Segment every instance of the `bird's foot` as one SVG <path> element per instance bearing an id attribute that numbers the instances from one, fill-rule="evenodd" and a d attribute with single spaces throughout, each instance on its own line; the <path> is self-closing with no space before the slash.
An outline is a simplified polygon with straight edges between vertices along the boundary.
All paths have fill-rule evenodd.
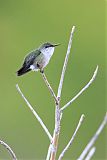
<path id="1" fill-rule="evenodd" d="M 40 69 L 40 73 L 44 73 L 44 70 L 42 69 Z"/>

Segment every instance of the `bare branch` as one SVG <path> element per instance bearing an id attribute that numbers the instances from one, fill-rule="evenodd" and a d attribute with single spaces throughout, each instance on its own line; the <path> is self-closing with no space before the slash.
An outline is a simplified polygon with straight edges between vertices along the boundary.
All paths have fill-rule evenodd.
<path id="1" fill-rule="evenodd" d="M 69 42 L 67 52 L 65 57 L 65 61 L 64 62 L 61 76 L 59 84 L 57 96 L 57 100 L 58 102 L 56 103 L 55 116 L 55 125 L 53 137 L 53 144 L 54 150 L 51 151 L 51 155 L 50 160 L 55 160 L 56 158 L 57 149 L 58 147 L 58 143 L 60 131 L 60 125 L 62 114 L 60 111 L 60 105 L 59 107 L 60 103 L 60 100 L 62 88 L 65 74 L 66 69 L 67 65 L 70 52 L 72 41 L 73 34 L 75 29 L 75 26 L 73 26 L 71 33 Z"/>
<path id="2" fill-rule="evenodd" d="M 58 101 L 56 96 L 49 82 L 48 81 L 44 72 L 43 73 L 41 72 L 43 79 L 51 94 L 54 99 L 56 104 L 58 104 Z"/>
<path id="3" fill-rule="evenodd" d="M 85 87 L 81 89 L 79 93 L 75 96 L 65 105 L 60 109 L 62 111 L 75 101 L 86 89 L 90 86 L 95 79 L 98 71 L 98 66 L 97 66 L 91 79 L 86 85 Z"/>
<path id="4" fill-rule="evenodd" d="M 63 157 L 65 153 L 69 148 L 72 144 L 72 142 L 73 142 L 78 130 L 79 130 L 80 127 L 83 121 L 85 116 L 84 115 L 83 113 L 80 118 L 79 122 L 73 135 L 67 145 L 62 152 L 59 157 L 58 160 L 62 160 Z"/>
<path id="5" fill-rule="evenodd" d="M 11 149 L 9 145 L 7 145 L 4 141 L 0 140 L 0 144 L 2 145 L 7 149 L 13 160 L 17 160 L 16 156 L 12 149 Z"/>
<path id="6" fill-rule="evenodd" d="M 48 150 L 46 160 L 49 160 L 50 159 L 51 149 L 51 145 L 53 144 L 50 144 Z"/>
<path id="7" fill-rule="evenodd" d="M 96 150 L 96 147 L 92 147 L 89 152 L 85 159 L 86 160 L 90 160 L 94 154 Z"/>
<path id="8" fill-rule="evenodd" d="M 104 128 L 106 124 L 107 126 L 107 112 L 104 118 L 104 119 L 96 132 L 90 141 L 87 145 L 78 159 L 79 160 L 83 160 L 86 155 L 94 144 L 98 137 Z"/>
<path id="9" fill-rule="evenodd" d="M 60 80 L 59 84 L 57 97 L 60 102 L 61 93 L 64 79 L 64 77 L 67 65 L 69 56 L 72 43 L 73 35 L 73 34 L 75 30 L 75 26 L 73 26 L 71 32 L 69 41 L 68 46 L 68 47 L 65 59 L 62 71 Z"/>
<path id="10" fill-rule="evenodd" d="M 18 85 L 17 83 L 16 87 L 18 91 L 21 95 L 24 100 L 29 108 L 36 118 L 42 127 L 49 138 L 52 143 L 52 137 L 46 126 L 43 122 L 39 115 L 37 113 L 33 108 L 26 98 L 25 97 L 21 90 L 20 89 Z"/>

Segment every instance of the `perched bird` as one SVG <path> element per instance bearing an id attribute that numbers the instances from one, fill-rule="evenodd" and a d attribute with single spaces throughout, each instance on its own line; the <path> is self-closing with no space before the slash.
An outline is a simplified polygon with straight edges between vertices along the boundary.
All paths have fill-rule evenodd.
<path id="1" fill-rule="evenodd" d="M 20 76 L 32 70 L 35 71 L 41 70 L 39 71 L 42 72 L 43 72 L 45 67 L 46 67 L 49 62 L 51 57 L 52 57 L 55 47 L 59 45 L 60 44 L 52 44 L 47 42 L 47 43 L 42 44 L 39 48 L 32 51 L 24 58 L 24 61 L 22 67 L 16 72 L 18 77 L 19 76 Z"/>

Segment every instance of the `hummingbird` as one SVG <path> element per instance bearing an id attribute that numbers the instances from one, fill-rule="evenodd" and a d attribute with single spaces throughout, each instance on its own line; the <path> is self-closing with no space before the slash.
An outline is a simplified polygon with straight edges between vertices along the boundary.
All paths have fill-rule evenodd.
<path id="1" fill-rule="evenodd" d="M 43 44 L 40 47 L 32 51 L 25 57 L 21 68 L 16 72 L 18 77 L 19 76 L 20 76 L 32 70 L 32 71 L 36 71 L 41 70 L 39 71 L 43 73 L 44 72 L 44 68 L 46 67 L 50 60 L 54 52 L 55 47 L 59 45 L 60 44 L 53 44 L 48 42 Z"/>

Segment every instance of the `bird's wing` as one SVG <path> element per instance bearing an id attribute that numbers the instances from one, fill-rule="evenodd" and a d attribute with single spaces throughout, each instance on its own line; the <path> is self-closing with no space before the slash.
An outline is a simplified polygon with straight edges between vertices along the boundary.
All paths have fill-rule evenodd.
<path id="1" fill-rule="evenodd" d="M 38 50 L 34 51 L 33 51 L 25 57 L 23 65 L 24 67 L 25 65 L 30 66 L 32 63 L 33 65 L 33 63 L 35 59 L 41 52 Z"/>

